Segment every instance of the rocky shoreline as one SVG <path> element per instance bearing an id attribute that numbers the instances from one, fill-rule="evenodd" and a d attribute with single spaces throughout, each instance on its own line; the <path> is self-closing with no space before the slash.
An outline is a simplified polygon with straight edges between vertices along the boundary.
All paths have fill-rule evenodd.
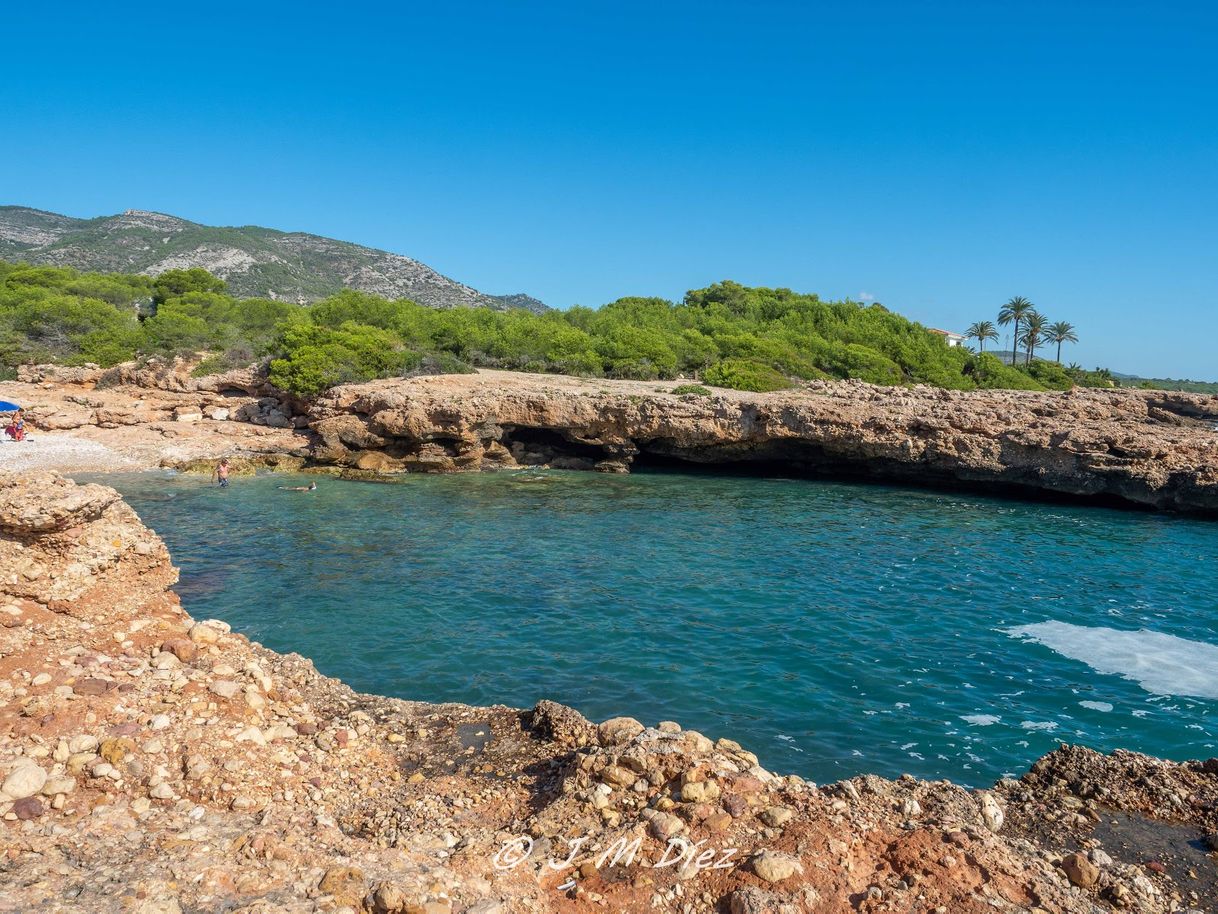
<path id="1" fill-rule="evenodd" d="M 1071 746 L 1046 756 L 1023 778 L 977 792 L 944 782 L 864 776 L 824 787 L 765 771 L 748 748 L 664 723 L 619 718 L 594 725 L 569 708 L 544 701 L 531 710 L 423 704 L 355 693 L 296 655 L 280 655 L 249 641 L 219 620 L 193 621 L 171 590 L 177 575 L 163 544 L 113 490 L 36 473 L 0 477 L 0 911 L 172 914 L 179 912 L 450 912 L 647 911 L 812 914 L 819 912 L 1200 912 L 1218 907 L 1214 863 L 1204 846 L 1218 831 L 1218 760 L 1177 764 L 1126 752 L 1106 756 Z"/>
<path id="2" fill-rule="evenodd" d="M 358 478 L 413 472 L 461 472 L 532 466 L 623 472 L 651 466 L 704 466 L 971 488 L 998 493 L 1059 496 L 1212 516 L 1218 515 L 1218 397 L 1159 391 L 1082 389 L 1050 393 L 876 387 L 858 382 L 813 382 L 771 395 L 683 387 L 673 382 L 614 381 L 492 371 L 380 381 L 336 387 L 314 403 L 303 403 L 276 390 L 254 369 L 195 379 L 181 364 L 101 370 L 24 368 L 20 383 L 0 384 L 0 393 L 30 404 L 29 416 L 36 428 L 87 436 L 140 465 L 192 468 L 224 454 L 243 458 L 247 465 L 322 469 Z M 0 469 L 11 449 L 0 448 Z"/>

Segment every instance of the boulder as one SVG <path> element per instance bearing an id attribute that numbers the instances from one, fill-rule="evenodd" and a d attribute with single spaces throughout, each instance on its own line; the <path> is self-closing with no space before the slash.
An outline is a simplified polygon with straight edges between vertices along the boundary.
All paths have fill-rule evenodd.
<path id="1" fill-rule="evenodd" d="M 628 717 L 617 717 L 606 720 L 597 727 L 598 740 L 602 746 L 612 746 L 621 745 L 629 742 L 645 730 L 644 725 L 636 719 Z"/>
<path id="2" fill-rule="evenodd" d="M 750 861 L 752 870 L 763 880 L 770 883 L 778 882 L 803 873 L 803 868 L 801 862 L 791 855 L 766 849 L 761 851 L 753 856 Z"/>

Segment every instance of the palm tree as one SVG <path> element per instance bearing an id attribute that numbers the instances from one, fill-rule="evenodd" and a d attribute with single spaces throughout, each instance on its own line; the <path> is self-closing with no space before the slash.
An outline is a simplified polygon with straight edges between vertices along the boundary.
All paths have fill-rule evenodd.
<path id="1" fill-rule="evenodd" d="M 980 351 L 984 353 L 984 348 L 986 340 L 996 340 L 1000 337 L 993 323 L 989 321 L 980 321 L 973 324 L 966 330 L 965 339 L 976 339 L 980 345 Z"/>
<path id="2" fill-rule="evenodd" d="M 1013 322 L 1013 339 L 1011 363 L 1014 366 L 1016 357 L 1015 350 L 1020 338 L 1019 330 L 1021 322 L 1034 310 L 1034 305 L 1027 299 L 1021 296 L 1016 296 L 1009 300 L 1000 310 L 998 317 L 998 323 L 1004 326 Z"/>
<path id="3" fill-rule="evenodd" d="M 1047 323 L 1047 319 L 1036 311 L 1032 311 L 1024 318 L 1025 332 L 1020 341 L 1026 346 L 1026 356 L 1025 365 L 1030 366 L 1036 348 L 1044 336 Z"/>
<path id="4" fill-rule="evenodd" d="M 1052 324 L 1047 328 L 1046 341 L 1057 344 L 1057 362 L 1061 363 L 1061 347 L 1063 342 L 1077 343 L 1078 339 L 1073 325 L 1063 320 Z"/>

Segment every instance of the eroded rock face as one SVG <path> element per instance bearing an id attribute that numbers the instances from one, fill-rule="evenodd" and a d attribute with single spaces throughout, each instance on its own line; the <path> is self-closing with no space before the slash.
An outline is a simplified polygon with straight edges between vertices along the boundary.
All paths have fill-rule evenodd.
<path id="1" fill-rule="evenodd" d="M 594 724 L 572 709 L 544 700 L 533 711 L 423 704 L 359 694 L 317 673 L 305 658 L 266 651 L 219 620 L 192 621 L 169 588 L 177 577 L 162 543 L 111 490 L 43 475 L 0 477 L 0 844 L 0 910 L 104 914 L 136 911 L 347 912 L 496 912 L 651 911 L 712 912 L 1045 911 L 1087 914 L 1112 908 L 1157 914 L 1179 911 L 1182 892 L 1200 910 L 1214 909 L 1213 883 L 1170 860 L 1148 865 L 1135 837 L 1151 824 L 1204 836 L 1218 826 L 1218 761 L 1180 765 L 1125 752 L 1107 756 L 1068 746 L 1045 758 L 1024 778 L 981 793 L 946 783 L 861 777 L 824 787 L 766 771 L 748 748 L 664 722 L 652 727 L 627 717 Z M 1117 815 L 1140 825 L 1104 842 Z M 995 830 L 992 809 L 1002 806 L 1006 823 Z"/>
<path id="2" fill-rule="evenodd" d="M 533 464 L 621 472 L 637 462 L 668 460 L 699 464 L 776 465 L 803 472 L 842 474 L 916 482 L 966 484 L 1118 500 L 1161 509 L 1218 513 L 1218 397 L 1152 391 L 1076 390 L 1064 393 L 974 392 L 878 387 L 857 382 L 815 382 L 798 391 L 760 395 L 718 390 L 713 396 L 671 395 L 672 383 L 610 382 L 496 372 L 473 375 L 381 381 L 335 388 L 311 408 L 309 425 L 318 437 L 312 453 L 318 461 L 380 472 L 474 470 Z"/>

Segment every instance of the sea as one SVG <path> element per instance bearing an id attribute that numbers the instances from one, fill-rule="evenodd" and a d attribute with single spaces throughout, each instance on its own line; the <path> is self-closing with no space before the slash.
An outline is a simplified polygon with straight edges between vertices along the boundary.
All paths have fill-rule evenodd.
<path id="1" fill-rule="evenodd" d="M 182 577 L 177 591 L 195 618 L 218 618 L 274 650 L 299 652 L 358 690 L 423 701 L 530 707 L 542 698 L 571 705 L 595 721 L 626 714 L 652 726 L 663 720 L 743 743 L 770 770 L 826 782 L 863 773 L 943 778 L 978 787 L 1015 775 L 1062 742 L 1182 759 L 1218 756 L 1218 523 L 1181 516 L 872 484 L 675 472 L 642 472 L 628 475 L 524 470 L 465 475 L 411 475 L 386 483 L 278 475 L 237 478 L 224 490 L 200 477 L 159 472 L 95 477 L 117 488 L 168 544 Z M 318 481 L 314 493 L 281 490 Z"/>

